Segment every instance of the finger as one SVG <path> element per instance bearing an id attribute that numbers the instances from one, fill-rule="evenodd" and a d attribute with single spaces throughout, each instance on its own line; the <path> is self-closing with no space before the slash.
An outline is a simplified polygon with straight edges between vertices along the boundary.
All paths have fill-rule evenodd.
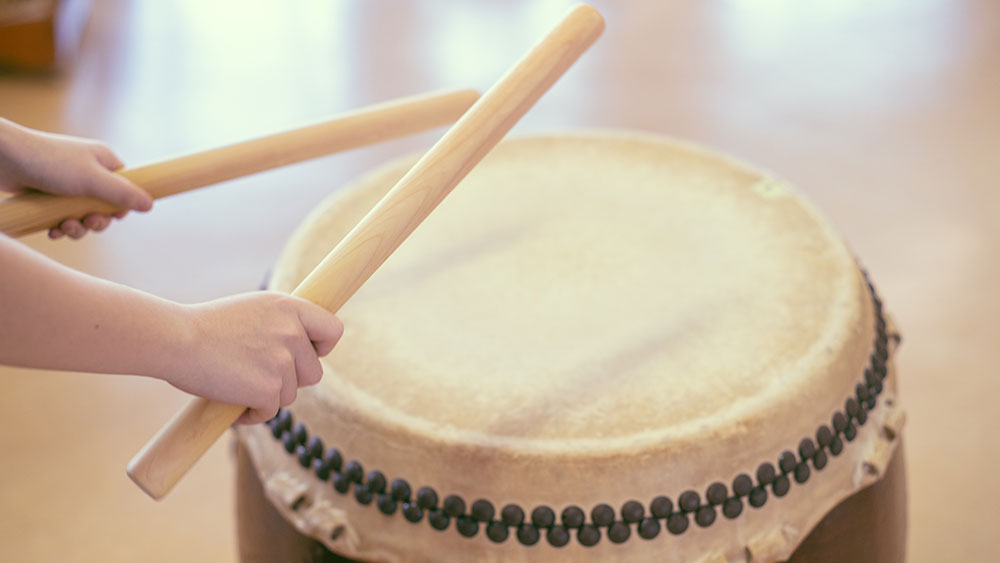
<path id="1" fill-rule="evenodd" d="M 310 342 L 304 342 L 303 349 L 297 350 L 295 363 L 296 369 L 297 384 L 299 387 L 315 385 L 321 380 L 323 374 L 323 370 L 317 354 Z"/>
<path id="2" fill-rule="evenodd" d="M 61 238 L 65 234 L 60 228 L 56 227 L 49 230 L 48 234 L 49 238 L 55 240 Z"/>
<path id="3" fill-rule="evenodd" d="M 107 228 L 111 220 L 110 216 L 98 214 L 92 214 L 86 216 L 83 221 L 84 226 L 89 229 L 96 232 L 100 232 Z"/>
<path id="4" fill-rule="evenodd" d="M 343 335 L 344 327 L 341 321 L 333 314 L 312 302 L 295 298 L 296 308 L 300 320 L 308 338 L 313 344 L 316 353 L 320 356 L 324 356 L 331 351 Z"/>
<path id="5" fill-rule="evenodd" d="M 78 239 L 82 237 L 86 234 L 86 228 L 76 219 L 68 219 L 59 224 L 59 229 L 68 236 L 73 239 Z"/>
<path id="6" fill-rule="evenodd" d="M 124 209 L 113 213 L 112 216 L 113 217 L 117 219 L 120 219 L 127 215 L 128 211 L 127 209 Z"/>
<path id="7" fill-rule="evenodd" d="M 293 403 L 297 395 L 298 381 L 293 362 L 292 366 L 288 369 L 283 370 L 282 377 L 282 387 L 280 393 L 280 406 L 284 407 Z"/>
<path id="8" fill-rule="evenodd" d="M 149 194 L 122 176 L 102 169 L 93 179 L 90 185 L 88 194 L 119 206 L 125 209 L 132 209 L 142 211 L 148 211 L 152 206 L 153 201 Z"/>
<path id="9" fill-rule="evenodd" d="M 236 424 L 256 424 L 265 422 L 277 415 L 278 407 L 267 409 L 248 409 L 237 419 Z"/>
<path id="10" fill-rule="evenodd" d="M 339 341 L 339 339 L 332 339 L 334 340 L 316 341 L 312 341 L 313 348 L 318 357 L 323 357 L 329 354 L 334 348 Z"/>

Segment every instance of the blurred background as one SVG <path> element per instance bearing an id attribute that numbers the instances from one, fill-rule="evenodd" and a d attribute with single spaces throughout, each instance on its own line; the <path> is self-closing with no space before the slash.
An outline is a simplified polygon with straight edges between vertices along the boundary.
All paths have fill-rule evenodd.
<path id="1" fill-rule="evenodd" d="M 995 561 L 999 528 L 993 510 L 1000 488 L 993 469 L 1000 460 L 997 364 L 1000 218 L 1000 3 L 992 0 L 692 0 L 675 2 L 593 2 L 608 20 L 606 34 L 515 128 L 514 134 L 582 128 L 638 129 L 684 138 L 745 158 L 790 180 L 837 226 L 872 275 L 904 336 L 899 361 L 908 469 L 910 561 Z M 563 0 L 455 1 L 93 0 L 0 0 L 0 115 L 30 127 L 105 140 L 130 166 L 262 135 L 369 104 L 431 90 L 471 87 L 485 91 L 571 4 Z M 135 378 L 0 369 L 0 561 L 235 561 L 232 441 L 222 439 L 167 499 L 155 504 L 125 477 L 125 463 L 188 398 L 165 383 Z M 366 170 L 392 157 L 426 149 L 442 130 L 285 168 L 159 201 L 151 214 L 131 216 L 98 236 L 54 242 L 35 234 L 22 241 L 74 268 L 182 302 L 202 301 L 257 288 L 293 228 L 320 200 Z"/>

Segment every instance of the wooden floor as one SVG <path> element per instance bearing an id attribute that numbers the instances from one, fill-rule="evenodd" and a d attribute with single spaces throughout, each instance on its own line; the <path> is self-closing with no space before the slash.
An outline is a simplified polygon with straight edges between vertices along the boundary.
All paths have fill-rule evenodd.
<path id="1" fill-rule="evenodd" d="M 872 275 L 904 333 L 900 362 L 910 496 L 910 561 L 997 561 L 1000 440 L 999 299 L 1000 255 L 1000 3 L 988 0 L 690 2 L 596 3 L 607 18 L 608 32 L 514 131 L 604 127 L 641 129 L 683 137 L 736 154 L 789 178 L 837 225 Z M 149 1 L 97 1 L 78 58 L 62 74 L 43 76 L 0 75 L 0 114 L 30 126 L 105 139 L 127 163 L 135 164 L 269 132 L 369 103 L 433 89 L 464 87 L 484 89 L 567 8 L 563 0 L 486 3 L 405 2 Z M 166 501 L 150 502 L 124 475 L 129 457 L 187 398 L 163 383 L 132 378 L 0 369 L 0 561 L 231 561 L 235 559 L 232 443 L 223 439 Z M 156 203 L 156 209 L 79 243 L 32 236 L 23 242 L 76 268 L 180 301 L 196 302 L 256 288 L 292 228 L 321 198 L 364 170 L 391 157 L 430 145 L 435 133 L 275 171 Z"/>

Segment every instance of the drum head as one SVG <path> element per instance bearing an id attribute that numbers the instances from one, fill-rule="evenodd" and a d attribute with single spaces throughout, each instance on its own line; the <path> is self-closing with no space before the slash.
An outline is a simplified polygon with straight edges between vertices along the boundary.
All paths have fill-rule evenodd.
<path id="1" fill-rule="evenodd" d="M 848 249 L 821 217 L 782 180 L 725 157 L 678 142 L 634 134 L 607 133 L 507 140 L 486 157 L 339 313 L 347 330 L 336 350 L 324 361 L 325 377 L 318 387 L 302 391 L 290 414 L 345 458 L 358 461 L 364 475 L 350 486 L 363 489 L 372 468 L 384 477 L 385 508 L 389 509 L 393 479 L 405 480 L 409 494 L 398 494 L 390 515 L 326 484 L 323 492 L 354 539 L 327 542 L 346 554 L 363 557 L 433 559 L 441 550 L 462 549 L 471 558 L 616 558 L 743 553 L 753 543 L 759 557 L 787 554 L 826 510 L 878 474 L 878 463 L 867 478 L 856 469 L 876 451 L 877 434 L 846 412 L 845 400 L 856 395 L 887 336 L 880 307 Z M 380 169 L 324 203 L 294 235 L 276 269 L 271 288 L 290 292 L 408 169 L 413 158 Z M 535 507 L 551 507 L 556 522 L 533 527 L 542 536 L 552 533 L 567 507 L 579 507 L 585 520 L 576 527 L 573 513 L 564 523 L 571 544 L 557 551 L 558 538 L 527 547 L 520 523 L 504 522 L 500 509 L 516 505 L 528 523 Z M 868 445 L 843 449 L 822 476 L 796 482 L 796 470 L 817 472 L 816 451 L 829 452 L 834 437 L 843 442 L 847 426 L 833 420 L 839 411 Z M 464 501 L 444 532 L 426 522 L 449 494 Z M 435 492 L 438 503 L 421 507 L 419 526 L 399 514 L 422 486 Z M 767 492 L 782 509 L 750 506 L 753 490 Z M 884 357 L 878 383 L 883 402 L 892 395 Z M 773 481 L 783 478 L 796 489 L 778 503 Z M 638 538 L 643 518 L 662 529 L 648 541 Z M 631 500 L 643 509 L 635 521 L 622 508 Z M 260 433 L 270 448 L 282 448 L 265 427 Z M 873 403 L 863 417 L 890 415 Z M 769 463 L 776 475 L 771 481 L 756 472 Z M 250 449 L 260 467 L 268 454 Z"/>

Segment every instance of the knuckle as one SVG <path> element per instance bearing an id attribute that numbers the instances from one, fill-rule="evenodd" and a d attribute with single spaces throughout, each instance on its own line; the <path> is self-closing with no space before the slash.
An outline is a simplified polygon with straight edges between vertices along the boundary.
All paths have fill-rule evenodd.
<path id="1" fill-rule="evenodd" d="M 277 382 L 280 389 L 280 383 L 282 375 L 287 371 L 289 364 L 289 355 L 286 349 L 279 346 L 274 346 L 267 355 L 264 363 L 267 371 L 267 376 Z"/>

